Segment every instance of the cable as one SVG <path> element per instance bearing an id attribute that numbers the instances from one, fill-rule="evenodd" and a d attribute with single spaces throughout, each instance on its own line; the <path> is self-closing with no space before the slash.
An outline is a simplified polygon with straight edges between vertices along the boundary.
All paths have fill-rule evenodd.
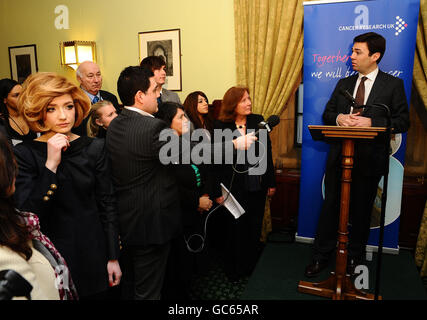
<path id="1" fill-rule="evenodd" d="M 266 152 L 266 148 L 264 144 L 257 140 L 256 142 L 260 143 L 264 148 L 264 153 L 262 157 L 255 165 L 251 166 L 248 170 L 242 171 L 238 171 L 235 167 L 234 162 L 232 165 L 233 172 L 228 191 L 225 198 L 222 203 L 217 206 L 211 211 L 207 215 L 204 224 L 203 235 L 196 233 L 191 235 L 187 238 L 183 236 L 188 250 L 193 253 L 199 253 L 204 249 L 205 241 L 207 234 L 207 222 L 211 214 L 224 205 L 230 194 L 234 179 L 236 173 L 246 173 L 250 170 L 254 168 L 264 159 Z M 189 242 L 193 238 L 197 237 L 201 239 L 201 243 L 200 247 L 196 249 L 192 249 Z"/>
<path id="2" fill-rule="evenodd" d="M 228 198 L 231 193 L 231 189 L 233 182 L 235 174 L 234 170 L 233 173 L 230 184 L 230 188 L 229 188 L 226 196 L 223 202 L 215 207 L 214 209 L 207 214 L 204 225 L 203 231 L 203 235 L 199 234 L 194 234 L 190 235 L 187 239 L 184 235 L 184 240 L 186 244 L 188 250 L 193 253 L 198 253 L 202 251 L 204 247 L 207 233 L 207 222 L 211 214 L 217 210 L 218 208 L 222 207 Z M 202 242 L 199 248 L 196 249 L 192 249 L 189 243 L 190 241 L 193 237 L 198 237 L 202 239 Z"/>
<path id="3" fill-rule="evenodd" d="M 243 171 L 238 171 L 235 167 L 234 163 L 233 162 L 232 167 L 234 171 L 234 172 L 239 173 L 246 173 L 250 171 L 252 169 L 258 166 L 258 165 L 264 158 L 266 153 L 266 149 L 265 145 L 261 142 L 257 140 L 254 142 L 257 142 L 263 146 L 264 148 L 264 152 L 262 158 L 254 165 L 250 166 L 247 170 Z M 238 162 L 237 160 L 236 163 Z"/>

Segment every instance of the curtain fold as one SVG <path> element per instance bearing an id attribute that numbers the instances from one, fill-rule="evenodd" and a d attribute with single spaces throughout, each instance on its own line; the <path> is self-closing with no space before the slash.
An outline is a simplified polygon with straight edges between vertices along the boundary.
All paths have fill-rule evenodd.
<path id="1" fill-rule="evenodd" d="M 427 0 L 420 0 L 420 11 L 418 24 L 417 28 L 416 49 L 414 59 L 414 67 L 413 78 L 414 84 L 421 98 L 426 109 L 427 109 L 427 47 L 426 43 L 427 29 Z"/>
<path id="2" fill-rule="evenodd" d="M 248 87 L 251 95 L 253 112 L 261 114 L 266 118 L 273 114 L 280 115 L 287 102 L 299 84 L 299 75 L 302 69 L 303 55 L 303 0 L 234 0 L 234 7 L 235 23 L 236 63 L 237 83 Z"/>
<path id="3" fill-rule="evenodd" d="M 427 49 L 426 40 L 427 32 L 427 0 L 420 0 L 420 11 L 417 29 L 416 48 L 414 59 L 414 64 L 413 81 L 419 95 L 427 111 Z M 420 273 L 421 277 L 427 277 L 427 201 L 426 204 L 422 219 L 416 247 L 415 258 L 416 265 L 420 268 Z"/>

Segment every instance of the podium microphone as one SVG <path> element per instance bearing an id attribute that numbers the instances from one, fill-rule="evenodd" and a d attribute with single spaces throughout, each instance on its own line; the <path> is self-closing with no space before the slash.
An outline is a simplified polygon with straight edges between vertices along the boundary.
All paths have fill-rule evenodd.
<path id="1" fill-rule="evenodd" d="M 354 97 L 346 90 L 342 88 L 339 90 L 342 95 L 350 102 L 351 102 L 351 103 L 354 108 L 358 108 L 359 106 L 356 102 Z"/>

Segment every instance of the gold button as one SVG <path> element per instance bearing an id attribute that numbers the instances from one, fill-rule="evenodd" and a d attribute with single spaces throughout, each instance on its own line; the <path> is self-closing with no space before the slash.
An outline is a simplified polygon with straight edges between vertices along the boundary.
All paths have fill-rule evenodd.
<path id="1" fill-rule="evenodd" d="M 43 199 L 43 201 L 47 202 L 48 201 L 51 199 L 47 196 L 44 196 Z"/>
<path id="2" fill-rule="evenodd" d="M 52 190 L 56 190 L 57 189 L 57 185 L 55 184 L 51 184 L 50 187 Z"/>
<path id="3" fill-rule="evenodd" d="M 50 196 L 51 196 L 55 193 L 51 190 L 49 190 L 48 192 L 47 190 L 47 195 Z"/>

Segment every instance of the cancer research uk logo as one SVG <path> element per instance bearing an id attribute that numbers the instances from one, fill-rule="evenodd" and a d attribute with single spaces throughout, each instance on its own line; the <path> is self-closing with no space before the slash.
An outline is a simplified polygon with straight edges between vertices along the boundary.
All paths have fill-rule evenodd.
<path id="1" fill-rule="evenodd" d="M 398 36 L 408 25 L 401 17 L 397 16 L 396 18 L 395 29 L 396 30 L 395 35 Z"/>
<path id="2" fill-rule="evenodd" d="M 370 24 L 369 17 L 370 19 L 370 14 L 369 9 L 367 5 L 356 5 L 354 11 L 355 17 L 353 25 L 339 25 L 338 28 L 339 31 L 372 31 L 374 32 L 378 30 L 395 30 L 394 34 L 397 38 L 408 26 L 403 17 L 396 15 L 394 23 L 390 23 L 390 21 L 384 23 Z"/>

